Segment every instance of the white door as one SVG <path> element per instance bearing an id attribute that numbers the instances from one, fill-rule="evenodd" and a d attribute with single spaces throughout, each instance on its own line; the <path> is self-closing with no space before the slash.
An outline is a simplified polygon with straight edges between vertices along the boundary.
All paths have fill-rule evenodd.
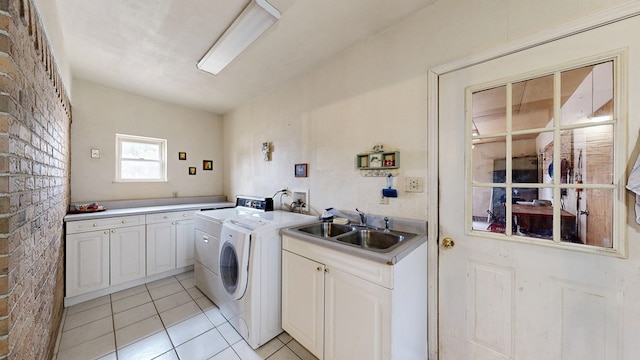
<path id="1" fill-rule="evenodd" d="M 638 152 L 634 150 L 640 128 L 640 47 L 636 34 L 640 33 L 640 17 L 629 19 L 439 76 L 439 285 L 439 359 L 640 359 L 640 275 L 640 244 L 637 225 L 625 211 L 633 212 L 632 197 L 622 186 Z M 609 92 L 615 94 L 613 102 L 603 105 L 597 93 L 591 92 L 588 111 L 570 116 L 583 116 L 584 121 L 555 126 L 551 119 L 569 119 L 568 106 L 581 87 L 581 81 L 592 75 L 591 85 L 599 81 L 587 64 L 613 58 L 613 65 L 606 71 L 616 80 Z M 583 149 L 581 169 L 578 163 L 580 133 L 596 130 L 588 121 L 603 121 L 607 140 L 615 142 L 615 147 L 604 147 L 612 160 L 599 163 L 606 169 L 594 174 L 598 145 Z M 596 212 L 609 222 L 598 222 L 598 227 L 606 229 L 593 246 L 586 242 L 581 225 L 591 220 L 579 201 L 595 194 L 611 199 L 609 206 L 589 207 L 589 212 Z M 506 167 L 506 178 L 500 180 L 497 156 L 491 157 L 492 145 L 508 160 L 523 157 L 531 150 L 539 172 L 531 182 L 521 180 L 512 165 Z M 546 84 L 549 92 L 560 91 L 561 96 L 549 98 L 535 90 Z M 612 123 L 622 126 L 628 121 L 628 130 L 617 139 Z M 534 125 L 535 119 L 545 113 L 547 125 Z M 500 120 L 504 124 L 493 130 L 490 122 Z M 494 101 L 494 110 L 483 104 L 483 100 Z M 614 164 L 613 157 L 622 157 L 621 167 Z M 576 176 L 579 168 L 584 183 L 582 187 Z M 601 112 L 612 115 L 609 119 L 598 117 Z M 533 99 L 528 105 L 519 101 L 524 98 Z M 484 106 L 486 118 L 476 111 Z M 445 248 L 445 239 L 454 241 Z M 494 219 L 484 210 L 492 210 Z M 525 104 L 533 108 L 528 113 Z"/>
<path id="2" fill-rule="evenodd" d="M 392 350 L 391 341 L 391 331 L 392 327 L 391 314 L 391 290 L 334 268 L 326 268 L 325 273 L 325 312 L 324 339 L 325 343 L 324 356 L 325 360 L 359 359 L 380 360 L 391 359 Z"/>
<path id="3" fill-rule="evenodd" d="M 147 235 L 146 254 L 147 258 L 146 265 L 146 272 L 147 276 L 175 269 L 176 267 L 176 232 L 174 222 L 163 222 L 165 223 L 146 224 Z"/>
<path id="4" fill-rule="evenodd" d="M 324 273 L 325 269 L 324 265 L 309 259 L 287 251 L 282 252 L 282 327 L 302 345 L 320 359 L 324 359 Z"/>
<path id="5" fill-rule="evenodd" d="M 112 229 L 110 233 L 110 285 L 115 285 L 136 279 L 145 277 L 146 270 L 145 237 L 145 225 L 128 227 Z"/>
<path id="6" fill-rule="evenodd" d="M 109 230 L 97 231 L 73 234 L 67 235 L 66 240 L 66 296 L 70 297 L 109 287 Z"/>
<path id="7" fill-rule="evenodd" d="M 193 265 L 194 261 L 195 241 L 195 220 L 181 220 L 176 222 L 176 267 L 178 268 Z"/>

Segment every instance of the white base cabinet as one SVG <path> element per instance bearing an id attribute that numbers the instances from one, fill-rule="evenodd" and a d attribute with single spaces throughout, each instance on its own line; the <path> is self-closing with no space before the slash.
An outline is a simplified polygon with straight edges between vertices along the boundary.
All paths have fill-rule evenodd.
<path id="1" fill-rule="evenodd" d="M 193 265 L 195 232 L 194 219 L 195 211 L 183 211 L 176 212 L 153 214 L 146 215 L 147 233 L 147 275 L 151 275 L 186 266 Z"/>
<path id="2" fill-rule="evenodd" d="M 81 302 L 132 286 L 183 271 L 189 270 L 194 261 L 195 233 L 194 216 L 195 210 L 153 214 L 125 216 L 99 219 L 72 221 L 66 223 L 66 282 L 65 305 Z"/>
<path id="3" fill-rule="evenodd" d="M 176 222 L 176 267 L 182 267 L 192 265 L 194 264 L 195 244 L 195 220 L 190 219 L 188 220 L 181 220 Z M 194 217 L 192 213 L 190 217 Z"/>
<path id="4" fill-rule="evenodd" d="M 67 296 L 73 296 L 105 288 L 109 286 L 109 230 L 72 234 L 66 236 L 66 292 Z"/>
<path id="5" fill-rule="evenodd" d="M 120 228 L 111 230 L 110 235 L 110 285 L 117 285 L 129 281 L 145 277 L 146 273 L 145 268 L 145 228 L 143 224 L 137 226 Z"/>
<path id="6" fill-rule="evenodd" d="M 162 222 L 164 223 L 147 224 L 147 264 L 146 271 L 149 276 L 176 268 L 176 255 L 175 257 L 176 244 L 175 225 L 170 222 Z"/>
<path id="7" fill-rule="evenodd" d="M 67 223 L 66 252 L 66 296 L 70 297 L 102 289 L 124 282 L 145 277 L 145 237 L 144 216 L 128 216 L 96 220 L 86 220 Z"/>
<path id="8" fill-rule="evenodd" d="M 427 246 L 425 242 L 393 266 L 361 258 L 284 235 L 283 239 L 282 322 L 283 329 L 318 358 L 330 360 L 347 359 L 427 359 L 427 274 L 426 270 Z"/>

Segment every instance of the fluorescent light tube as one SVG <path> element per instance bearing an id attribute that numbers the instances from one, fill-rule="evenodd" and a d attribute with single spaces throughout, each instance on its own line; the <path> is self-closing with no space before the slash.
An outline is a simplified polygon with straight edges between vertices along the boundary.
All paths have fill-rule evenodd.
<path id="1" fill-rule="evenodd" d="M 269 28 L 280 18 L 280 12 L 265 0 L 251 0 L 250 2 L 231 25 L 198 63 L 197 66 L 199 69 L 216 75 Z"/>

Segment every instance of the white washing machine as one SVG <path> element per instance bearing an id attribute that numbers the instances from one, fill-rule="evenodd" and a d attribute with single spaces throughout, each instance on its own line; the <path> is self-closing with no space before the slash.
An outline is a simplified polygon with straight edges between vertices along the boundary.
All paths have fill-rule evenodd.
<path id="1" fill-rule="evenodd" d="M 250 216 L 264 212 L 268 212 L 273 211 L 273 200 L 269 198 L 239 195 L 236 199 L 235 207 L 202 211 L 195 214 L 195 245 L 194 278 L 196 287 L 200 289 L 204 294 L 216 304 L 219 304 L 219 298 L 222 293 L 221 282 L 219 278 L 219 239 L 223 221 L 228 218 L 239 216 Z"/>
<path id="2" fill-rule="evenodd" d="M 282 332 L 281 321 L 281 240 L 280 229 L 315 222 L 317 217 L 281 211 L 259 213 L 242 214 L 226 219 L 222 225 L 219 247 L 219 276 L 222 294 L 218 296 L 217 303 L 222 314 L 254 350 Z"/>

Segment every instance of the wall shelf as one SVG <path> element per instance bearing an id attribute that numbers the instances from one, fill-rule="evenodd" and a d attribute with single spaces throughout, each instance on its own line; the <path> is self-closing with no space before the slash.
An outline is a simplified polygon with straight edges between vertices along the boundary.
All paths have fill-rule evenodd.
<path id="1" fill-rule="evenodd" d="M 357 154 L 356 157 L 356 168 L 359 170 L 373 170 L 396 169 L 400 168 L 400 153 L 397 151 L 386 151 L 384 152 L 373 152 Z"/>
<path id="2" fill-rule="evenodd" d="M 356 169 L 359 170 L 362 176 L 386 176 L 390 174 L 393 176 L 397 176 L 400 165 L 400 151 L 375 151 L 373 152 L 361 153 L 356 155 L 355 164 Z"/>

